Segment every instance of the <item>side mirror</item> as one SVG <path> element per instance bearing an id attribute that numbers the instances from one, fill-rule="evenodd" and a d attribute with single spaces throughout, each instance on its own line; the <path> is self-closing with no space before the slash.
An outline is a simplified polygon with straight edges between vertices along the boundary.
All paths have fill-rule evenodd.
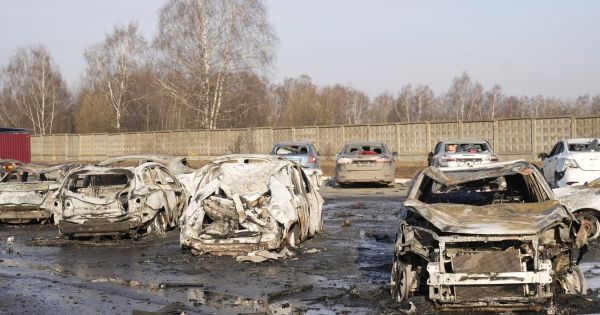
<path id="1" fill-rule="evenodd" d="M 393 152 L 392 155 L 395 160 L 398 156 L 398 152 Z"/>
<path id="2" fill-rule="evenodd" d="M 321 156 L 320 151 L 318 151 L 316 152 L 317 156 L 320 156 L 320 154 Z"/>
<path id="3" fill-rule="evenodd" d="M 538 159 L 539 157 L 542 161 L 549 157 L 549 155 L 547 153 L 543 152 L 538 154 Z"/>
<path id="4" fill-rule="evenodd" d="M 428 158 L 432 158 L 434 154 L 433 152 L 430 152 L 427 154 Z"/>

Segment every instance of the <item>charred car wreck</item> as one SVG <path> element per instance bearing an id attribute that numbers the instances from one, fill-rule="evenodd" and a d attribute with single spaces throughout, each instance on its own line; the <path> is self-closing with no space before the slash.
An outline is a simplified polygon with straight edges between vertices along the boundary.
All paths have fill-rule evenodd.
<path id="1" fill-rule="evenodd" d="M 136 167 L 124 167 L 118 168 L 89 166 L 69 173 L 58 190 L 54 195 L 52 208 L 54 213 L 54 220 L 62 235 L 77 236 L 127 235 L 134 237 L 150 233 L 161 234 L 167 230 L 176 226 L 181 213 L 187 204 L 187 195 L 184 188 L 175 176 L 165 167 L 156 163 L 145 163 Z"/>
<path id="2" fill-rule="evenodd" d="M 50 197 L 53 192 L 57 190 L 62 180 L 68 171 L 81 165 L 74 163 L 69 163 L 50 167 L 38 165 L 26 164 L 20 164 L 17 166 L 6 169 L 0 179 L 0 221 L 8 223 L 28 223 L 34 221 L 43 221 L 49 219 L 52 214 L 50 210 L 51 204 Z"/>
<path id="3" fill-rule="evenodd" d="M 595 180 L 588 182 L 583 185 L 563 187 L 554 189 L 554 193 L 559 202 L 572 212 L 577 219 L 583 224 L 589 226 L 588 235 L 590 240 L 597 239 L 600 235 L 600 178 L 595 179 Z"/>
<path id="4" fill-rule="evenodd" d="M 470 167 L 450 169 L 430 167 L 418 174 L 403 205 L 403 215 L 397 233 L 391 279 L 391 291 L 396 301 L 402 301 L 419 292 L 426 294 L 435 306 L 443 310 L 462 309 L 481 311 L 516 310 L 554 311 L 554 297 L 559 293 L 581 294 L 586 292 L 585 280 L 573 257 L 573 248 L 587 245 L 587 232 L 566 209 L 555 200 L 552 191 L 539 171 L 526 161 L 516 161 Z"/>
<path id="5" fill-rule="evenodd" d="M 293 162 L 275 156 L 263 155 L 230 155 L 215 160 L 198 171 L 192 180 L 191 189 L 192 198 L 180 221 L 182 247 L 191 249 L 194 254 L 209 253 L 215 255 L 243 256 L 258 251 L 279 250 L 287 245 L 294 247 L 300 242 L 322 230 L 322 213 L 323 200 L 304 172 L 301 166 Z"/>

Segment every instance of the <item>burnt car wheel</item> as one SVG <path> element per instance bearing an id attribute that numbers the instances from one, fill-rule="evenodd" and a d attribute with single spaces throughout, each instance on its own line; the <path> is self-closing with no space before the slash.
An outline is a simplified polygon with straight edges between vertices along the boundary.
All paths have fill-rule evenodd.
<path id="1" fill-rule="evenodd" d="M 600 221 L 593 211 L 587 210 L 583 210 L 575 213 L 575 217 L 583 224 L 588 223 L 590 229 L 588 232 L 588 237 L 590 240 L 598 238 L 600 235 Z"/>
<path id="2" fill-rule="evenodd" d="M 397 302 L 401 302 L 409 298 L 411 293 L 409 284 L 412 280 L 410 278 L 412 274 L 412 265 L 404 263 L 396 258 L 394 258 L 391 274 L 390 288 L 393 299 Z"/>
<path id="3" fill-rule="evenodd" d="M 587 286 L 584 277 L 583 273 L 577 265 L 572 265 L 574 266 L 564 268 L 559 274 L 559 283 L 563 293 L 571 295 L 581 295 L 586 294 L 587 290 Z"/>

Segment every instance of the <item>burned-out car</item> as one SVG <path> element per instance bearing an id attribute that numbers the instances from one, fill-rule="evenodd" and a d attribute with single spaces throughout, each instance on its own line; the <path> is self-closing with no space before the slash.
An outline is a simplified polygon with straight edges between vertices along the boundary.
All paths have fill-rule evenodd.
<path id="1" fill-rule="evenodd" d="M 268 155 L 228 155 L 215 160 L 198 171 L 194 176 L 190 203 L 180 219 L 181 239 L 181 247 L 191 249 L 194 254 L 209 253 L 215 255 L 224 255 L 239 256 L 262 250 L 277 250 L 287 246 L 294 247 L 303 240 L 316 234 L 322 229 L 322 212 L 323 200 L 300 165 L 280 157 Z"/>
<path id="2" fill-rule="evenodd" d="M 98 164 L 99 166 L 106 167 L 134 166 L 138 166 L 145 163 L 152 162 L 160 164 L 168 168 L 174 175 L 188 174 L 193 173 L 195 170 L 190 166 L 185 157 L 179 157 L 167 155 L 149 154 L 147 155 L 134 155 L 122 156 L 108 159 Z"/>
<path id="3" fill-rule="evenodd" d="M 51 204 L 50 197 L 54 191 L 58 189 L 62 180 L 68 171 L 81 165 L 74 163 L 70 163 L 54 166 L 47 166 L 27 164 L 21 164 L 5 169 L 0 179 L 0 221 L 8 223 L 28 223 L 34 221 L 43 221 L 49 219 L 52 215 L 50 210 Z"/>
<path id="4" fill-rule="evenodd" d="M 553 300 L 559 293 L 578 294 L 586 293 L 586 285 L 582 272 L 573 261 L 573 248 L 587 245 L 587 233 L 568 210 L 557 201 L 541 173 L 531 164 L 525 161 L 516 161 L 461 168 L 427 168 L 417 175 L 403 205 L 402 217 L 396 236 L 394 259 L 391 276 L 391 292 L 396 301 L 403 301 L 416 293 L 423 293 L 441 310 L 463 309 L 483 311 L 547 310 L 550 314 L 554 309 Z"/>
<path id="5" fill-rule="evenodd" d="M 134 237 L 150 233 L 161 234 L 171 228 L 175 227 L 182 212 L 187 204 L 188 196 L 183 186 L 176 177 L 165 167 L 156 163 L 145 163 L 136 167 L 109 167 L 87 166 L 69 173 L 65 178 L 61 186 L 54 195 L 52 208 L 55 223 L 62 235 L 77 236 L 127 235 Z"/>

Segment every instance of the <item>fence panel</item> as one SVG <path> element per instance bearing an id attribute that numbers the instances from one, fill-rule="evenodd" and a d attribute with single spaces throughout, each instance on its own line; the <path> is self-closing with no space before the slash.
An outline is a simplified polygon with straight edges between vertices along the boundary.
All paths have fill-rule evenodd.
<path id="1" fill-rule="evenodd" d="M 575 118 L 575 126 L 576 124 L 574 135 L 576 137 L 600 137 L 600 117 L 588 117 L 584 118 Z"/>
<path id="2" fill-rule="evenodd" d="M 338 153 L 341 149 L 344 142 L 344 138 L 343 133 L 345 132 L 344 127 L 338 126 L 333 126 L 329 127 L 319 127 L 319 143 L 316 148 L 322 156 L 333 156 Z"/>
<path id="3" fill-rule="evenodd" d="M 439 141 L 449 139 L 456 139 L 460 138 L 459 122 L 436 122 L 434 123 L 430 123 L 430 136 L 429 147 L 428 151 L 431 151 Z"/>
<path id="4" fill-rule="evenodd" d="M 427 123 L 420 123 L 418 124 L 402 124 L 398 125 L 398 137 L 397 141 L 399 145 L 397 151 L 399 155 L 407 155 L 426 154 L 429 150 L 427 142 Z"/>
<path id="5" fill-rule="evenodd" d="M 487 140 L 494 148 L 495 146 L 493 137 L 494 133 L 494 121 L 484 121 L 482 122 L 464 122 L 463 125 L 462 137 L 465 138 L 480 139 Z"/>
<path id="6" fill-rule="evenodd" d="M 532 120 L 528 119 L 516 119 L 512 120 L 502 120 L 498 121 L 498 136 L 497 134 L 498 143 L 495 147 L 495 149 L 498 153 L 505 154 L 531 154 L 532 150 Z"/>
<path id="7" fill-rule="evenodd" d="M 535 137 L 533 150 L 533 154 L 536 154 L 540 152 L 549 152 L 559 139 L 571 137 L 571 118 L 553 118 L 535 119 Z"/>
<path id="8" fill-rule="evenodd" d="M 370 125 L 370 140 L 375 141 L 381 141 L 387 144 L 388 148 L 393 152 L 398 152 L 396 137 L 396 125 Z"/>

